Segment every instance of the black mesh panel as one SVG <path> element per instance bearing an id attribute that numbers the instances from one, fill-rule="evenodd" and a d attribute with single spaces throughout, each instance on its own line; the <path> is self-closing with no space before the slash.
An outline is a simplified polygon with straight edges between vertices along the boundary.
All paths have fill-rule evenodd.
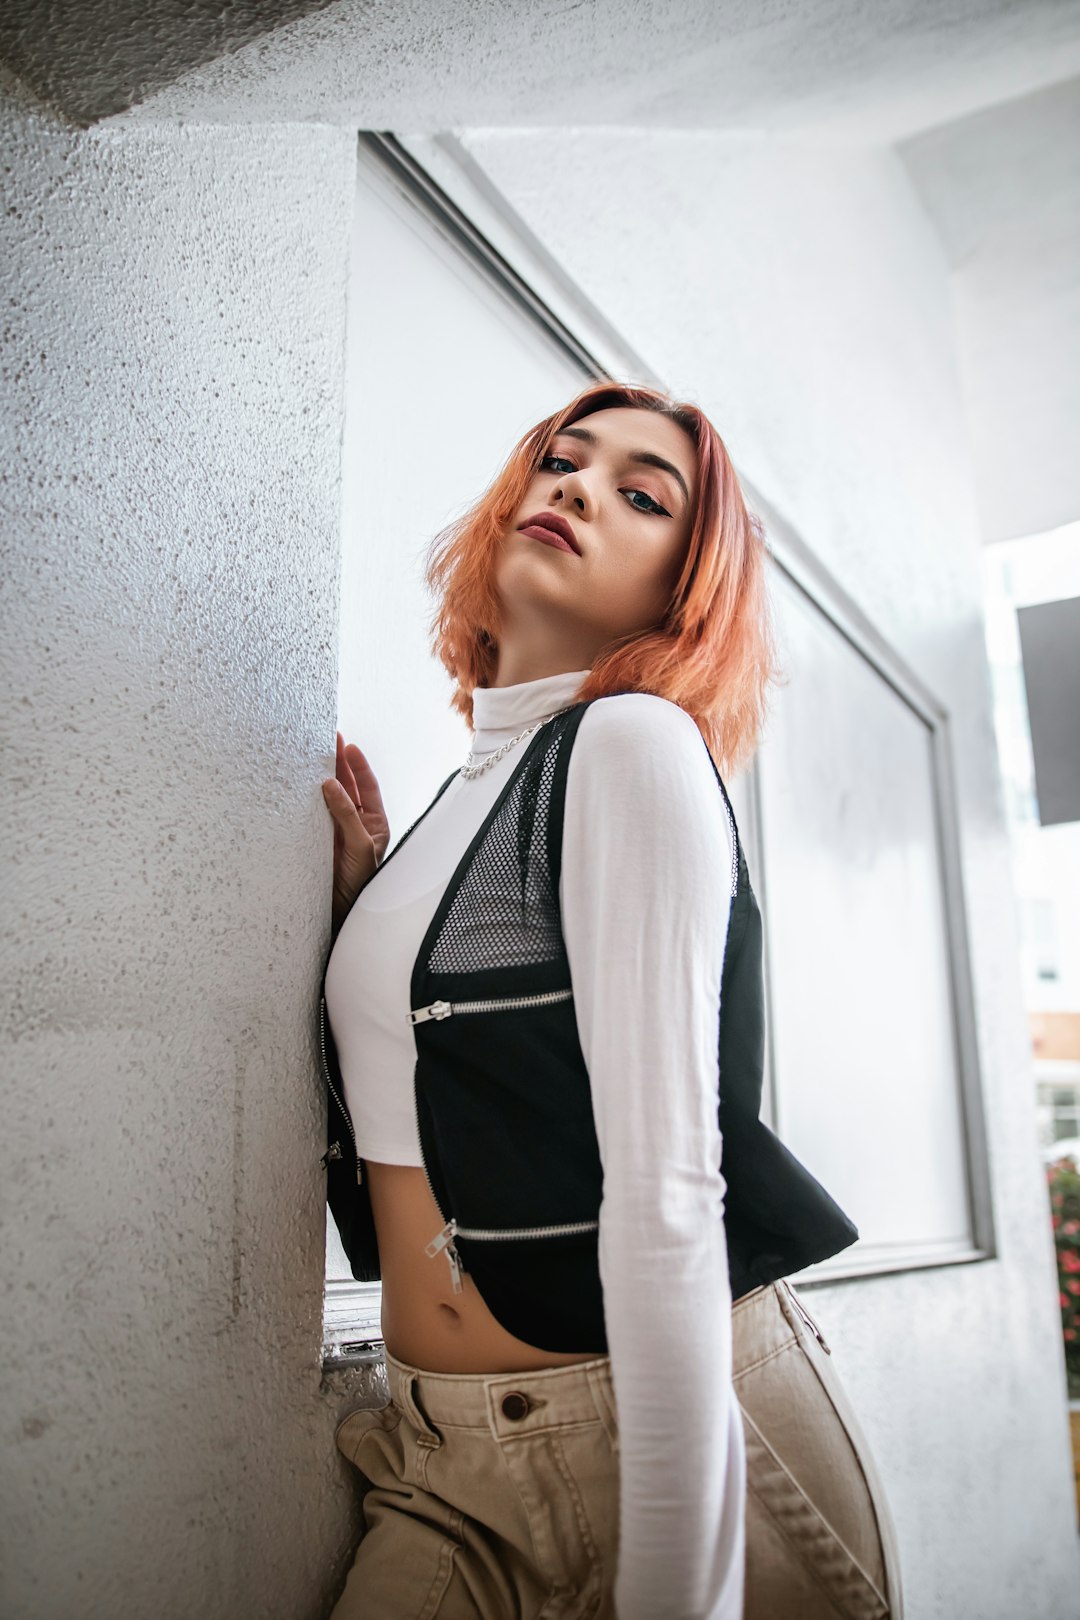
<path id="1" fill-rule="evenodd" d="M 539 747 L 516 780 L 472 858 L 434 942 L 427 965 L 435 973 L 461 973 L 531 965 L 556 960 L 564 955 L 558 903 L 547 858 L 547 832 L 552 783 L 562 732 L 557 726 L 549 742 Z"/>

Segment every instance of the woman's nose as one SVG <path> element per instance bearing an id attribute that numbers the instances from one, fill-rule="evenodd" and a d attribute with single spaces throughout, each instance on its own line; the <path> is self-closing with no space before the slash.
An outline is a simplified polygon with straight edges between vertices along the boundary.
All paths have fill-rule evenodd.
<path id="1" fill-rule="evenodd" d="M 591 498 L 587 486 L 580 483 L 580 474 L 574 473 L 564 484 L 562 492 L 565 499 L 575 504 L 583 510 Z"/>

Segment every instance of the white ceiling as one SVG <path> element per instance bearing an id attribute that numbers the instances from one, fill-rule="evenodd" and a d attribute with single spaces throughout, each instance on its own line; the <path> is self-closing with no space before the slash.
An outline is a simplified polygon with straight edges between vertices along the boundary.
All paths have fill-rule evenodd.
<path id="1" fill-rule="evenodd" d="M 1037 533 L 1080 518 L 1080 76 L 1055 85 L 992 107 L 903 142 L 898 151 L 940 236 L 952 274 L 955 315 L 982 533 L 987 542 Z"/>
<path id="2" fill-rule="evenodd" d="M 36 94 L 83 124 L 102 118 L 235 122 L 304 120 L 417 132 L 484 127 L 620 126 L 785 133 L 800 141 L 894 144 L 940 235 L 951 271 L 984 535 L 987 541 L 1028 533 L 1080 517 L 1080 458 L 1073 453 L 1080 402 L 1080 0 L 908 0 L 907 4 L 869 5 L 859 0 L 547 0 L 542 9 L 523 0 L 209 0 L 10 0 L 0 19 L 0 54 Z"/>

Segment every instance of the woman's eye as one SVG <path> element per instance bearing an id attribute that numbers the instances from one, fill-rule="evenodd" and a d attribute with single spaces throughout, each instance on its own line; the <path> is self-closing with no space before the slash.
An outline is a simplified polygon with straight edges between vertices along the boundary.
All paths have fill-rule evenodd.
<path id="1" fill-rule="evenodd" d="M 650 504 L 642 507 L 631 501 L 637 511 L 648 512 L 654 512 L 661 515 L 670 516 L 669 512 L 644 491 L 632 489 L 624 492 L 630 495 L 639 495 Z M 540 465 L 542 469 L 547 468 L 551 463 L 562 462 L 572 469 L 574 464 L 567 458 L 555 455 L 549 455 L 543 458 Z"/>
<path id="2" fill-rule="evenodd" d="M 637 507 L 636 509 L 642 511 L 653 511 L 665 515 L 669 515 L 663 507 L 644 491 L 638 490 L 630 490 L 625 493 L 632 495 L 640 495 L 651 504 L 647 507 Z"/>

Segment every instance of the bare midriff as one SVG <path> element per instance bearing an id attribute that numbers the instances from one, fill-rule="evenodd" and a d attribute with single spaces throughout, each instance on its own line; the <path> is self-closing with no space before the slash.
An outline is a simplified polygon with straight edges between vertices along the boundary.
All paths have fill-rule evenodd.
<path id="1" fill-rule="evenodd" d="M 509 1333 L 492 1315 L 469 1273 L 461 1271 L 462 1292 L 455 1294 L 445 1251 L 430 1257 L 424 1250 L 444 1224 L 423 1168 L 364 1161 L 362 1170 L 368 1182 L 379 1250 L 382 1281 L 382 1328 L 385 1347 L 395 1358 L 415 1367 L 433 1372 L 491 1373 L 523 1371 L 593 1360 L 604 1352 L 562 1353 L 535 1347 Z"/>

